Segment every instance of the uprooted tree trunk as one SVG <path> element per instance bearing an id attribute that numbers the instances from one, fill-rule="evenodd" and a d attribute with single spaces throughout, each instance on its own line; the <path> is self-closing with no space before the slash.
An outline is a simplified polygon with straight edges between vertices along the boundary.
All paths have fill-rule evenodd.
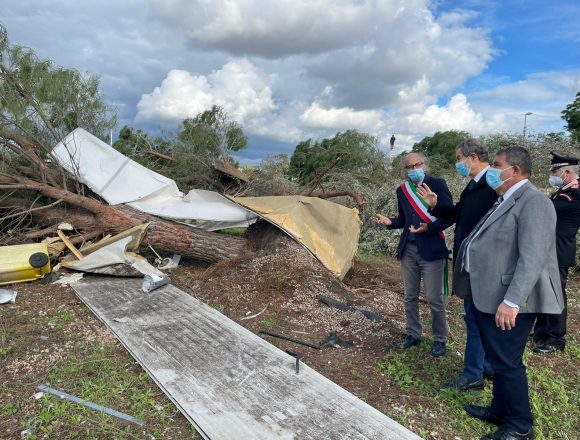
<path id="1" fill-rule="evenodd" d="M 85 231 L 92 230 L 99 230 L 106 234 L 116 234 L 134 226 L 145 223 L 150 223 L 143 240 L 143 244 L 150 245 L 157 250 L 176 253 L 210 263 L 238 256 L 245 246 L 246 240 L 242 238 L 209 232 L 189 226 L 162 219 L 136 210 L 124 205 L 111 206 L 92 198 L 68 191 L 62 188 L 39 182 L 25 177 L 18 176 L 8 178 L 4 177 L 0 179 L 5 184 L 9 183 L 13 189 L 31 190 L 55 200 L 61 200 L 69 206 L 78 208 L 74 210 L 66 210 L 57 206 L 30 212 L 36 224 L 44 225 L 55 225 L 42 231 L 47 234 L 56 230 L 56 226 L 63 221 L 69 221 Z"/>

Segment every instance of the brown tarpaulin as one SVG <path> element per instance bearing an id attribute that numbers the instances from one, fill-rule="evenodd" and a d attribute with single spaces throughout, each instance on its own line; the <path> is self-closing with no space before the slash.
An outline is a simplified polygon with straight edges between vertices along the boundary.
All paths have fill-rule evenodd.
<path id="1" fill-rule="evenodd" d="M 269 197 L 244 197 L 232 199 L 237 203 L 249 209 L 279 227 L 308 249 L 326 267 L 341 280 L 350 268 L 358 245 L 361 224 L 357 208 L 348 208 L 330 201 L 314 197 L 298 196 L 273 196 Z"/>

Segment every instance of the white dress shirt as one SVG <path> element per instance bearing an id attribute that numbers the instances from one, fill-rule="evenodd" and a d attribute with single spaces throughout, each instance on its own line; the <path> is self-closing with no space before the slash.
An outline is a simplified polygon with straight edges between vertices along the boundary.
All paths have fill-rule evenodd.
<path id="1" fill-rule="evenodd" d="M 477 184 L 490 167 L 490 165 L 487 165 L 484 169 L 479 172 L 473 179 Z"/>

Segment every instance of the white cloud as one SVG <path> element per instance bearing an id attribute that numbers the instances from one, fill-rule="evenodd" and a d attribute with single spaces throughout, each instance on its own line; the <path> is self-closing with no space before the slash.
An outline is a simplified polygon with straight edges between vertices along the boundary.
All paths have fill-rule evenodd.
<path id="1" fill-rule="evenodd" d="M 524 112 L 533 112 L 527 121 L 529 131 L 560 131 L 563 125 L 560 112 L 580 88 L 580 71 L 543 72 L 527 75 L 515 67 L 500 77 L 492 70 L 486 73 L 493 83 L 477 77 L 488 68 L 491 59 L 497 55 L 489 36 L 499 41 L 504 36 L 494 20 L 485 21 L 469 8 L 480 8 L 484 17 L 494 5 L 474 6 L 474 1 L 460 3 L 467 9 L 438 12 L 440 3 L 427 0 L 176 0 L 79 2 L 60 0 L 49 5 L 37 0 L 4 0 L 2 21 L 7 27 L 12 41 L 34 48 L 40 57 L 51 57 L 56 64 L 100 74 L 106 98 L 120 107 L 122 123 L 149 128 L 195 115 L 215 104 L 220 105 L 252 135 L 259 136 L 263 152 L 275 140 L 291 143 L 310 137 L 329 137 L 339 130 L 357 128 L 387 140 L 395 132 L 399 149 L 439 130 L 464 129 L 474 134 L 505 130 L 522 131 Z M 542 27 L 519 22 L 520 28 L 532 32 L 527 41 L 540 36 L 559 37 L 558 32 L 579 33 L 569 26 L 548 26 L 554 16 L 568 23 L 575 14 L 533 15 Z M 555 52 L 550 64 L 577 67 L 575 63 Z M 490 30 L 474 26 L 474 21 L 488 23 Z"/>
<path id="2" fill-rule="evenodd" d="M 437 131 L 458 130 L 464 130 L 469 132 L 474 135 L 504 130 L 510 127 L 501 115 L 496 115 L 486 119 L 483 114 L 477 112 L 472 109 L 467 100 L 466 96 L 460 93 L 455 95 L 443 106 L 431 105 L 424 109 L 423 113 L 415 113 L 401 117 L 401 122 L 407 131 L 414 133 L 433 133 Z"/>
<path id="3" fill-rule="evenodd" d="M 192 50 L 214 50 L 236 55 L 255 56 L 277 61 L 271 64 L 274 70 L 280 69 L 283 57 L 291 56 L 293 67 L 290 72 L 279 72 L 291 86 L 304 82 L 319 89 L 328 85 L 334 88 L 334 106 L 366 110 L 379 107 L 396 105 L 399 91 L 413 86 L 423 78 L 429 78 L 427 95 L 439 95 L 448 93 L 465 82 L 468 78 L 481 72 L 492 58 L 494 52 L 486 29 L 470 27 L 467 23 L 477 15 L 473 12 L 465 10 L 445 13 L 436 18 L 429 8 L 433 6 L 429 0 L 302 0 L 272 2 L 268 0 L 150 0 L 151 7 L 159 17 L 186 34 Z"/>
<path id="4" fill-rule="evenodd" d="M 314 102 L 300 115 L 300 121 L 307 126 L 317 128 L 344 130 L 345 129 L 354 128 L 363 131 L 374 132 L 380 129 L 384 125 L 381 119 L 381 113 L 374 110 L 363 110 L 357 111 L 347 107 L 340 108 L 332 107 L 327 109 L 322 107 L 318 102 Z"/>
<path id="5" fill-rule="evenodd" d="M 246 59 L 237 59 L 227 63 L 220 69 L 206 76 L 202 75 L 191 75 L 188 71 L 178 70 L 171 70 L 160 86 L 155 88 L 151 93 L 142 95 L 141 99 L 137 105 L 138 110 L 136 121 L 149 121 L 158 119 L 167 120 L 181 120 L 187 117 L 192 117 L 210 108 L 214 105 L 219 105 L 235 120 L 243 125 L 276 109 L 276 105 L 273 99 L 271 86 L 275 80 L 274 75 L 267 75 Z"/>
<path id="6" fill-rule="evenodd" d="M 546 101 L 546 102 L 555 101 L 564 102 L 576 93 L 580 88 L 580 71 L 575 71 L 541 72 L 528 75 L 523 79 L 512 83 L 502 84 L 490 89 L 473 93 L 474 98 L 481 99 L 492 99 L 513 102 L 515 101 L 523 104 Z"/>

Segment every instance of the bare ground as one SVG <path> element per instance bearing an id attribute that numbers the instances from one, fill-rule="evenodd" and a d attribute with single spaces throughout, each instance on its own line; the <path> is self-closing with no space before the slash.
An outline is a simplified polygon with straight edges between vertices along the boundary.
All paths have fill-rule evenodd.
<path id="1" fill-rule="evenodd" d="M 186 260 L 172 274 L 173 284 L 210 305 L 253 332 L 272 331 L 315 344 L 332 332 L 354 343 L 353 348 L 330 348 L 318 350 L 262 335 L 275 346 L 299 352 L 306 363 L 362 399 L 426 438 L 435 439 L 474 439 L 485 427 L 477 425 L 476 430 L 456 412 L 448 411 L 448 395 L 439 395 L 434 389 L 454 376 L 461 369 L 464 338 L 460 301 L 452 296 L 449 305 L 450 338 L 448 355 L 436 360 L 429 353 L 429 315 L 425 303 L 421 306 L 427 342 L 413 352 L 412 364 L 417 368 L 408 373 L 408 358 L 401 361 L 399 345 L 404 336 L 404 317 L 399 263 L 389 258 L 358 259 L 342 284 L 334 279 L 312 256 L 289 240 L 280 240 L 269 253 L 247 254 L 235 260 L 208 266 Z M 122 347 L 76 297 L 70 288 L 52 284 L 29 283 L 11 286 L 19 292 L 16 304 L 0 305 L 0 349 L 8 350 L 0 358 L 0 438 L 18 438 L 27 426 L 34 425 L 42 408 L 40 402 L 31 398 L 37 385 L 55 380 L 54 369 L 72 357 L 79 359 L 88 358 L 96 345 L 108 347 L 105 351 L 130 373 L 142 377 L 142 371 Z M 142 412 L 147 428 L 128 427 L 124 422 L 111 421 L 113 437 L 125 438 L 118 433 L 127 431 L 130 438 L 195 438 L 186 419 L 180 415 L 149 379 L 142 378 L 136 386 L 152 390 L 154 403 Z M 577 371 L 580 364 L 579 356 L 556 356 L 549 358 L 530 358 L 528 362 L 547 369 Z M 571 306 L 569 332 L 574 341 L 579 334 L 578 305 L 578 280 L 573 277 L 569 290 Z M 109 404 L 130 414 L 137 408 L 130 398 L 120 394 Z M 349 304 L 349 311 L 341 311 L 319 302 L 319 294 Z M 83 392 L 75 380 L 51 385 L 73 394 Z M 360 309 L 373 311 L 382 318 L 380 322 L 369 320 Z M 167 416 L 161 424 L 154 405 L 166 408 Z M 67 437 L 75 439 L 75 430 L 57 425 L 57 432 L 73 433 Z M 95 426 L 96 438 L 108 438 Z M 66 438 L 50 433 L 44 438 Z M 250 319 L 243 319 L 265 310 L 263 314 Z M 90 376 L 91 368 L 80 371 Z M 489 384 L 482 396 L 489 396 Z"/>

